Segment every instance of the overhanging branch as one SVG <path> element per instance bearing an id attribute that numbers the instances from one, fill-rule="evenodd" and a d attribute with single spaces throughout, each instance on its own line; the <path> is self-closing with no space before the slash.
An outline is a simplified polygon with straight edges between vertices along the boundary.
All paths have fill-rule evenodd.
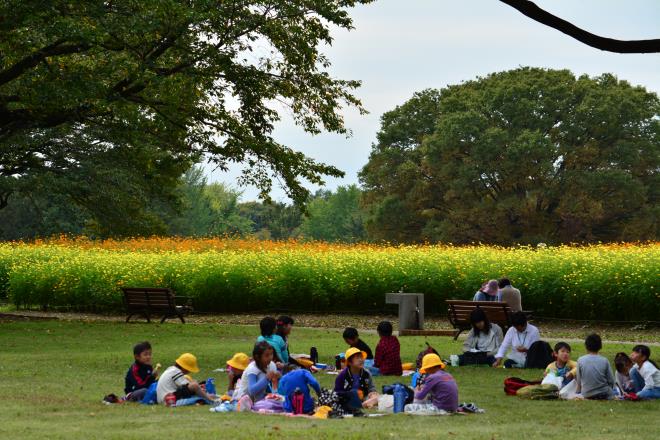
<path id="1" fill-rule="evenodd" d="M 558 30 L 583 43 L 592 47 L 605 51 L 620 53 L 656 53 L 660 52 L 660 39 L 640 40 L 620 40 L 598 36 L 580 28 L 567 21 L 560 18 L 538 7 L 534 2 L 527 0 L 499 0 L 502 2 L 516 9 L 523 14 L 540 23 Z"/>

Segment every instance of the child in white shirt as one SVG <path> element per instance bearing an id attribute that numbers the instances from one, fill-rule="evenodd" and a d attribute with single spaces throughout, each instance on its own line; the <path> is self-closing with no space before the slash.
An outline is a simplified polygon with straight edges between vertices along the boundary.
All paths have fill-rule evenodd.
<path id="1" fill-rule="evenodd" d="M 635 364 L 630 371 L 631 380 L 635 383 L 635 388 L 637 391 L 637 397 L 642 400 L 655 399 L 660 399 L 660 371 L 655 363 L 649 359 L 651 354 L 649 346 L 644 345 L 638 345 L 634 347 L 630 357 Z"/>

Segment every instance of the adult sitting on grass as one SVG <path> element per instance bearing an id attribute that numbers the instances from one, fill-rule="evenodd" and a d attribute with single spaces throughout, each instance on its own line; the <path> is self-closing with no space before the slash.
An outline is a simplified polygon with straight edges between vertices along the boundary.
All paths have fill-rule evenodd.
<path id="1" fill-rule="evenodd" d="M 378 405 L 378 396 L 371 373 L 364 366 L 364 361 L 366 358 L 366 353 L 356 348 L 349 348 L 345 354 L 347 367 L 340 372 L 335 381 L 335 385 L 334 390 L 339 397 L 342 406 L 346 412 L 353 413 L 360 413 L 362 408 L 370 408 Z"/>
<path id="2" fill-rule="evenodd" d="M 215 399 L 215 396 L 207 394 L 198 383 L 187 376 L 190 373 L 197 373 L 199 370 L 197 359 L 193 354 L 188 353 L 184 353 L 177 358 L 174 365 L 167 368 L 159 378 L 157 388 L 157 402 L 160 404 L 166 403 L 171 404 L 167 396 L 172 394 L 178 406 L 184 405 L 189 402 L 194 403 L 202 400 L 208 403 Z"/>
<path id="3" fill-rule="evenodd" d="M 496 324 L 490 323 L 486 314 L 482 309 L 478 308 L 471 312 L 470 317 L 472 328 L 468 334 L 467 338 L 463 345 L 464 354 L 459 356 L 459 365 L 492 365 L 496 361 L 495 357 L 502 343 L 503 337 L 503 332 L 500 326 Z"/>
<path id="4" fill-rule="evenodd" d="M 497 296 L 498 301 L 507 303 L 513 312 L 517 312 L 522 311 L 521 295 L 520 290 L 512 286 L 511 281 L 507 278 L 501 278 L 498 283 L 499 288 L 499 292 Z"/>
<path id="5" fill-rule="evenodd" d="M 538 328 L 533 325 L 528 323 L 526 316 L 523 312 L 517 312 L 512 315 L 511 319 L 512 327 L 508 329 L 503 341 L 495 357 L 496 359 L 492 367 L 499 367 L 504 357 L 510 349 L 508 357 L 504 364 L 504 368 L 526 368 L 527 353 L 532 345 L 540 339 L 540 334 Z"/>
<path id="6" fill-rule="evenodd" d="M 481 286 L 480 290 L 476 292 L 473 298 L 473 301 L 497 301 L 499 286 L 497 280 L 491 280 L 486 282 Z"/>

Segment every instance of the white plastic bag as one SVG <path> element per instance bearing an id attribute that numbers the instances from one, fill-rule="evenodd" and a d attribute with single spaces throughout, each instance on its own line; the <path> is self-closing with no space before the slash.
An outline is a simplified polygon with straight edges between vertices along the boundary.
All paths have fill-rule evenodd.
<path id="1" fill-rule="evenodd" d="M 573 380 L 567 384 L 567 385 L 560 389 L 559 394 L 560 399 L 571 400 L 578 398 L 578 394 L 576 393 L 577 389 L 577 380 Z"/>
<path id="2" fill-rule="evenodd" d="M 552 373 L 548 373 L 545 377 L 542 382 L 542 385 L 555 385 L 559 390 L 562 389 L 563 382 L 563 378 Z"/>
<path id="3" fill-rule="evenodd" d="M 385 394 L 386 395 L 380 395 L 378 398 L 378 411 L 383 412 L 391 413 L 393 412 L 394 400 L 394 396 Z"/>

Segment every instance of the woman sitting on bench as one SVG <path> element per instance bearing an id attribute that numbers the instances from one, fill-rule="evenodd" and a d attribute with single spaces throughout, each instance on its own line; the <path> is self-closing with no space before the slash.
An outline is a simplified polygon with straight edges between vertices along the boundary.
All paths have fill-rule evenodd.
<path id="1" fill-rule="evenodd" d="M 503 331 L 499 325 L 490 323 L 486 314 L 481 308 L 475 308 L 470 315 L 470 320 L 472 327 L 463 346 L 464 354 L 459 356 L 459 365 L 492 365 L 495 361 L 495 355 L 499 349 L 503 339 Z"/>
<path id="2" fill-rule="evenodd" d="M 491 280 L 484 283 L 479 290 L 475 294 L 472 301 L 498 301 L 499 284 L 497 280 Z"/>

